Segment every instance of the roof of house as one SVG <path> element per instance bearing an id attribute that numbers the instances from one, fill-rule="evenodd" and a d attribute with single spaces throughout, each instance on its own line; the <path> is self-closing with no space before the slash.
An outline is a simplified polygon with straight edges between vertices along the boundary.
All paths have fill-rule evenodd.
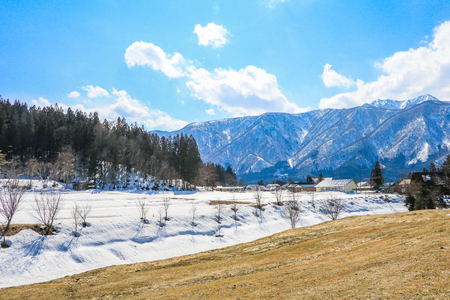
<path id="1" fill-rule="evenodd" d="M 327 187 L 344 187 L 346 186 L 354 180 L 352 179 L 341 179 L 339 180 L 325 180 L 316 185 L 316 187 L 322 187 L 320 188 Z"/>
<path id="2" fill-rule="evenodd" d="M 269 184 L 265 187 L 270 188 L 274 187 L 278 187 L 281 185 L 274 183 L 270 183 L 272 184 Z"/>
<path id="3" fill-rule="evenodd" d="M 286 189 L 289 185 L 291 183 L 286 183 L 282 185 L 281 184 L 280 189 Z"/>

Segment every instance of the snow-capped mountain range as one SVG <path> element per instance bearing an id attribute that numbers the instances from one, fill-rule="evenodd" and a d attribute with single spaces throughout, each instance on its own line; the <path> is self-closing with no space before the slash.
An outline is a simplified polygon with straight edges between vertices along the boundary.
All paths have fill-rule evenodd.
<path id="1" fill-rule="evenodd" d="M 169 132 L 156 131 L 160 135 L 167 136 L 181 134 L 193 135 L 197 142 L 203 161 L 229 165 L 242 177 L 250 180 L 260 178 L 268 180 L 294 178 L 302 179 L 308 174 L 315 174 L 321 172 L 326 176 L 359 178 L 359 173 L 362 169 L 363 177 L 367 177 L 377 160 L 380 160 L 385 167 L 385 177 L 398 178 L 402 171 L 428 167 L 429 162 L 442 163 L 450 151 L 450 102 L 441 101 L 430 95 L 424 95 L 417 98 L 404 101 L 392 100 L 377 100 L 369 104 L 347 109 L 326 109 L 297 114 L 277 113 L 268 113 L 258 116 L 240 117 L 206 122 L 192 123 L 177 131 Z"/>

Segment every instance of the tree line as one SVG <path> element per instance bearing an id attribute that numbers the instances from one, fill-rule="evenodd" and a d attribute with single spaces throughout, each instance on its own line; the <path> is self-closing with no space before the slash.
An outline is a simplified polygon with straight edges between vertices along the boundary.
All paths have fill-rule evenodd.
<path id="1" fill-rule="evenodd" d="M 68 108 L 66 113 L 59 105 L 44 107 L 29 106 L 17 100 L 13 103 L 0 97 L 0 152 L 6 155 L 5 159 L 9 161 L 8 168 L 9 172 L 16 173 L 20 170 L 31 178 L 38 174 L 43 178 L 49 178 L 65 181 L 75 176 L 94 180 L 98 186 L 102 187 L 107 183 L 112 183 L 115 187 L 116 175 L 121 170 L 139 172 L 144 178 L 148 175 L 167 181 L 180 178 L 185 184 L 214 185 L 219 182 L 225 184 L 234 184 L 236 177 L 230 166 L 225 170 L 221 165 L 203 164 L 194 137 L 182 134 L 171 137 L 160 137 L 156 134 L 147 132 L 144 127 L 136 124 L 128 124 L 123 117 L 113 121 L 101 121 L 97 112 L 89 113 Z"/>

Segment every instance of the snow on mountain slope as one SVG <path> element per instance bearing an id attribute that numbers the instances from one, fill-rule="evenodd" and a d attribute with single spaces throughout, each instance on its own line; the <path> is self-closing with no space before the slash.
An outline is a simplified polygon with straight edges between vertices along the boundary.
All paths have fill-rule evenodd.
<path id="1" fill-rule="evenodd" d="M 161 135 L 167 136 L 181 134 L 192 134 L 197 142 L 202 159 L 206 162 L 212 162 L 224 165 L 231 165 L 238 173 L 257 172 L 280 161 L 286 160 L 296 153 L 311 126 L 316 123 L 318 118 L 325 114 L 327 110 L 318 110 L 301 114 L 269 113 L 258 116 L 235 118 L 199 123 L 192 123 L 180 130 L 173 132 L 155 132 Z"/>
<path id="2" fill-rule="evenodd" d="M 378 100 L 362 106 L 348 109 L 336 109 L 316 110 L 301 114 L 267 113 L 259 116 L 227 119 L 200 123 L 193 123 L 176 132 L 157 132 L 166 136 L 182 133 L 195 136 L 203 161 L 231 165 L 238 174 L 245 174 L 261 172 L 265 174 L 286 173 L 273 167 L 278 163 L 286 162 L 297 176 L 305 176 L 309 173 L 320 170 L 333 170 L 343 167 L 351 167 L 358 170 L 372 168 L 377 159 L 394 160 L 406 167 L 435 161 L 439 163 L 448 155 L 450 147 L 449 109 L 450 103 L 446 101 L 442 102 L 429 95 L 424 95 L 417 98 L 404 101 L 388 100 Z"/>
<path id="3" fill-rule="evenodd" d="M 427 101 L 438 101 L 438 99 L 428 94 L 425 94 L 413 99 L 406 100 L 402 101 L 398 100 L 394 100 L 386 99 L 382 100 L 380 99 L 376 100 L 369 104 L 364 104 L 367 106 L 372 106 L 380 108 L 391 109 L 403 109 L 409 106 L 415 105 Z"/>
<path id="4" fill-rule="evenodd" d="M 404 165 L 411 165 L 419 163 L 428 163 L 439 159 L 448 155 L 450 149 L 446 144 L 450 137 L 450 104 L 441 102 L 432 101 L 409 107 L 394 114 L 389 110 L 384 110 L 386 119 L 380 118 L 378 124 L 375 119 L 369 120 L 372 125 L 379 124 L 367 135 L 362 134 L 355 129 L 351 131 L 350 127 L 362 125 L 350 121 L 346 123 L 349 127 L 341 126 L 341 131 L 330 129 L 330 133 L 325 138 L 320 136 L 319 140 L 325 141 L 315 150 L 320 154 L 312 160 L 304 157 L 296 161 L 296 168 L 314 169 L 314 164 L 318 165 L 318 169 L 328 166 L 334 169 L 340 166 L 351 164 L 358 169 L 371 168 L 377 159 L 394 160 L 400 158 L 405 160 Z M 345 132 L 337 138 L 332 134 L 336 132 Z M 363 107 L 354 109 L 360 112 Z"/>

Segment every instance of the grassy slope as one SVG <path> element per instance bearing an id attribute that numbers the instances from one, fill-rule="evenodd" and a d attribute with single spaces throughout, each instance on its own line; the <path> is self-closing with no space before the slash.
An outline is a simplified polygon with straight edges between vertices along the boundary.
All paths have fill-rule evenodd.
<path id="1" fill-rule="evenodd" d="M 349 299 L 376 298 L 387 299 L 450 299 L 450 220 L 449 211 L 430 210 L 396 214 L 353 217 L 326 223 L 311 227 L 291 230 L 249 243 L 213 251 L 156 262 L 110 267 L 56 280 L 46 283 L 3 289 L 0 293 L 2 299 L 92 299 L 156 299 L 163 298 L 244 299 L 250 298 L 299 299 L 331 299 L 344 298 Z"/>

